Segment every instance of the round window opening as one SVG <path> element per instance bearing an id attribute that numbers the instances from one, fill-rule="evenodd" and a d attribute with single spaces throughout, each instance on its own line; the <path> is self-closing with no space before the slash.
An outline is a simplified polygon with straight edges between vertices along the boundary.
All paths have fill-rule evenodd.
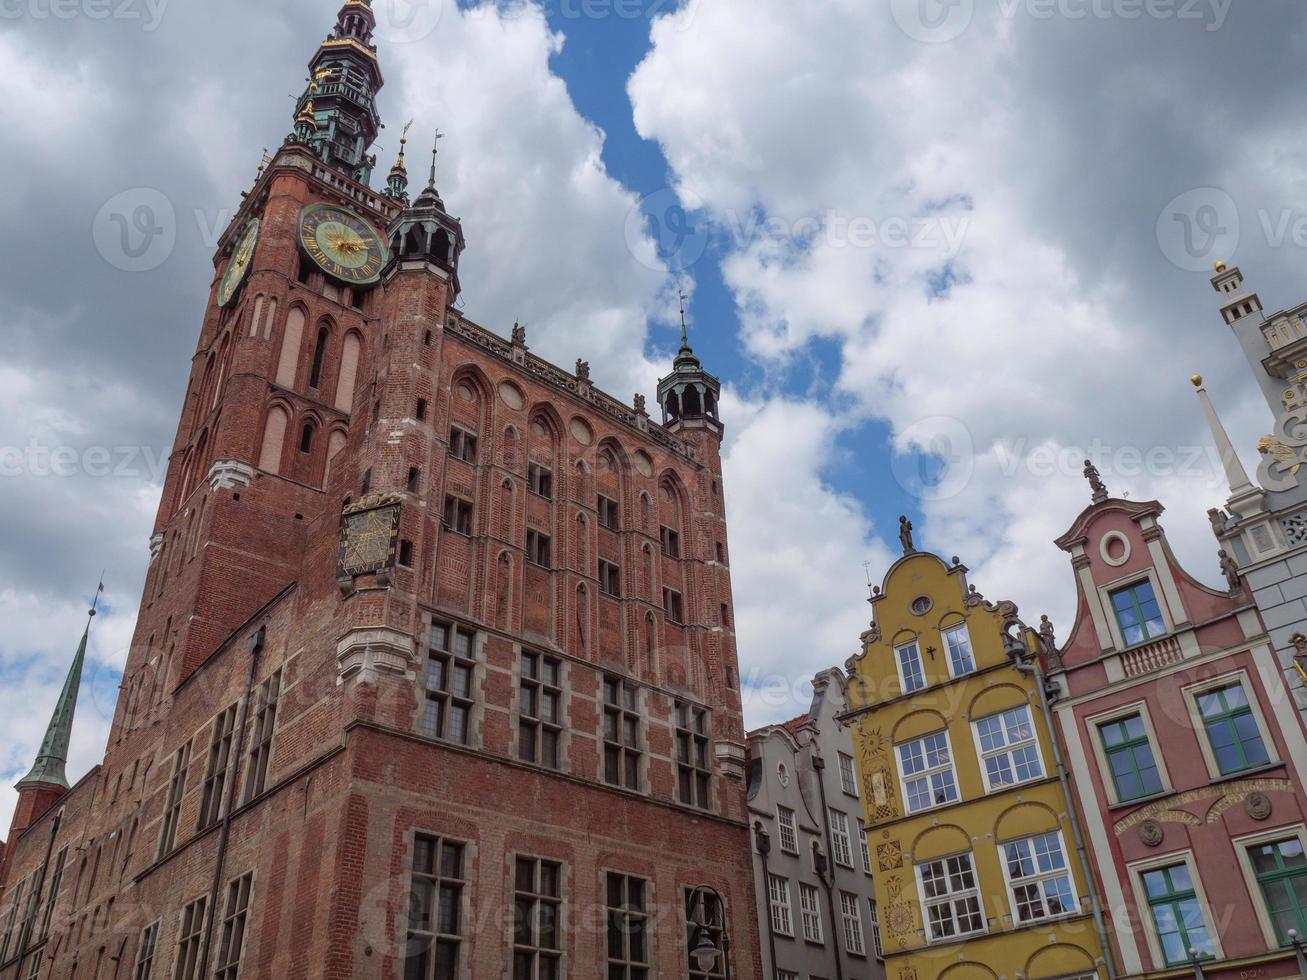
<path id="1" fill-rule="evenodd" d="M 1107 564 L 1114 567 L 1118 567 L 1125 564 L 1131 556 L 1131 548 L 1129 540 L 1120 531 L 1109 531 L 1100 541 L 1100 555 Z"/>
<path id="2" fill-rule="evenodd" d="M 933 603 L 930 597 L 926 596 L 920 596 L 913 600 L 910 607 L 913 614 L 919 616 L 925 615 L 932 607 Z"/>
<path id="3" fill-rule="evenodd" d="M 777 776 L 782 786 L 788 786 L 790 782 L 790 777 L 788 769 L 785 764 L 782 762 L 777 764 Z"/>

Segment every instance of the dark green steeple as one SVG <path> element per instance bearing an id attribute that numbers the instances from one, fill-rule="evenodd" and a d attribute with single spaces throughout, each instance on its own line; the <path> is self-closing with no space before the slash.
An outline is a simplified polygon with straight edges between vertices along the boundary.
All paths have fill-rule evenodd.
<path id="1" fill-rule="evenodd" d="M 369 152 L 382 126 L 376 105 L 376 96 L 384 84 L 373 39 L 376 22 L 370 0 L 346 0 L 340 11 L 334 31 L 320 46 L 309 64 L 310 74 L 308 87 L 297 102 L 295 128 L 290 140 L 308 145 L 325 163 L 342 171 L 360 183 L 369 184 L 376 159 Z"/>
<path id="2" fill-rule="evenodd" d="M 33 767 L 29 773 L 15 785 L 19 789 L 40 785 L 69 788 L 65 772 L 75 711 L 81 682 L 91 621 L 97 612 L 93 605 L 82 637 Z M 103 588 L 102 584 L 97 588 L 96 603 Z"/>
<path id="3" fill-rule="evenodd" d="M 720 381 L 705 370 L 689 343 L 684 302 L 686 297 L 681 294 L 681 346 L 674 360 L 672 373 L 658 381 L 658 397 L 663 413 L 663 423 L 674 430 L 683 423 L 703 425 L 720 433 L 722 428 L 718 413 L 720 394 Z"/>

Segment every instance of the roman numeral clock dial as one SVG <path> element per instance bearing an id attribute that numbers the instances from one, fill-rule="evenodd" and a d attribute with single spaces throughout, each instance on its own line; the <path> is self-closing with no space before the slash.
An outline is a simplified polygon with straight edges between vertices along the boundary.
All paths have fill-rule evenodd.
<path id="1" fill-rule="evenodd" d="M 334 279 L 350 285 L 369 285 L 377 282 L 388 257 L 386 242 L 374 227 L 365 219 L 344 208 L 329 204 L 313 204 L 305 208 L 300 216 L 299 231 L 300 246 L 319 268 Z"/>

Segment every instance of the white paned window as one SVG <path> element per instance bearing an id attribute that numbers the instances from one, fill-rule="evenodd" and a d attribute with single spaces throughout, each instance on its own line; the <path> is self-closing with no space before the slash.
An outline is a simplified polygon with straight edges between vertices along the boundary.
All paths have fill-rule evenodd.
<path id="1" fill-rule="evenodd" d="M 1060 832 L 1053 832 L 1002 844 L 1002 849 L 1014 916 L 1021 923 L 1077 912 L 1078 904 Z"/>
<path id="2" fill-rule="evenodd" d="M 968 631 L 964 624 L 944 631 L 944 636 L 948 650 L 950 676 L 957 677 L 972 673 L 975 669 L 975 661 Z"/>
<path id="3" fill-rule="evenodd" d="M 973 722 L 987 790 L 992 791 L 1041 778 L 1044 774 L 1029 704 L 1017 707 Z"/>
<path id="4" fill-rule="evenodd" d="M 793 936 L 789 888 L 788 879 L 775 875 L 769 875 L 768 880 L 769 899 L 773 930 L 780 935 Z"/>
<path id="5" fill-rule="evenodd" d="M 865 948 L 858 896 L 847 892 L 840 892 L 840 900 L 846 951 L 853 955 L 865 955 Z"/>
<path id="6" fill-rule="evenodd" d="M 820 896 L 817 887 L 800 882 L 799 887 L 803 935 L 805 940 L 815 943 L 824 943 L 820 904 Z"/>
<path id="7" fill-rule="evenodd" d="M 829 816 L 831 831 L 833 858 L 836 863 L 846 867 L 853 868 L 853 863 L 849 823 L 847 815 L 833 808 L 829 808 Z"/>
<path id="8" fill-rule="evenodd" d="M 919 647 L 915 641 L 896 650 L 896 657 L 899 670 L 902 693 L 906 694 L 914 692 L 925 687 L 925 677 Z"/>
<path id="9" fill-rule="evenodd" d="M 969 853 L 941 859 L 917 866 L 925 913 L 928 940 L 937 941 L 984 932 L 985 925 L 972 858 Z"/>
<path id="10" fill-rule="evenodd" d="M 794 811 L 784 806 L 777 806 L 777 821 L 779 832 L 779 842 L 782 850 L 791 854 L 799 854 L 795 817 Z"/>
<path id="11" fill-rule="evenodd" d="M 898 754 L 908 812 L 913 813 L 956 801 L 959 797 L 947 732 L 938 732 L 898 746 Z"/>
<path id="12" fill-rule="evenodd" d="M 842 791 L 852 796 L 858 796 L 858 791 L 854 759 L 841 751 L 838 756 L 840 778 Z"/>

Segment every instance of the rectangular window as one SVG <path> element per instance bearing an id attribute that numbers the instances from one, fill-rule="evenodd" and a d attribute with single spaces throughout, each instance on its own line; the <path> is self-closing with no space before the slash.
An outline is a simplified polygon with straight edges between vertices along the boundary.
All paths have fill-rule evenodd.
<path id="1" fill-rule="evenodd" d="M 620 578 L 620 571 L 617 565 L 601 558 L 598 563 L 598 576 L 600 592 L 610 596 L 620 597 L 621 593 Z"/>
<path id="2" fill-rule="evenodd" d="M 1189 950 L 1194 948 L 1201 958 L 1211 957 L 1214 951 L 1207 932 L 1202 909 L 1191 879 L 1187 864 L 1183 862 L 1175 865 L 1144 871 L 1141 876 L 1155 931 L 1167 967 L 1191 962 Z"/>
<path id="3" fill-rule="evenodd" d="M 262 794 L 265 788 L 276 725 L 282 675 L 280 669 L 260 686 L 256 698 L 247 776 L 243 800 L 247 802 Z"/>
<path id="4" fill-rule="evenodd" d="M 877 901 L 873 898 L 869 899 L 870 933 L 875 957 L 879 960 L 884 960 L 884 955 L 883 939 L 881 934 Z"/>
<path id="5" fill-rule="evenodd" d="M 40 949 L 33 954 L 29 962 L 25 980 L 38 980 L 43 961 L 45 949 Z"/>
<path id="6" fill-rule="evenodd" d="M 526 557 L 529 562 L 547 568 L 551 566 L 551 537 L 533 529 L 528 529 L 526 535 Z"/>
<path id="7" fill-rule="evenodd" d="M 244 945 L 252 882 L 252 874 L 246 874 L 230 882 L 227 889 L 215 970 L 213 974 L 214 980 L 235 980 L 239 977 Z"/>
<path id="8" fill-rule="evenodd" d="M 776 934 L 784 936 L 793 936 L 788 879 L 774 874 L 768 874 L 768 888 L 771 920 L 773 929 Z"/>
<path id="9" fill-rule="evenodd" d="M 560 750 L 562 715 L 561 661 L 557 658 L 525 651 L 522 655 L 521 677 L 519 692 L 519 756 L 522 760 L 555 769 L 560 769 Z"/>
<path id="10" fill-rule="evenodd" d="M 858 842 L 862 865 L 864 873 L 870 875 L 873 873 L 871 864 L 871 860 L 867 837 L 867 832 L 865 824 L 860 818 L 858 821 Z"/>
<path id="11" fill-rule="evenodd" d="M 472 532 L 472 519 L 473 511 L 471 502 L 452 495 L 446 495 L 443 518 L 443 525 L 446 529 L 469 537 Z"/>
<path id="12" fill-rule="evenodd" d="M 464 873 L 464 843 L 418 834 L 415 838 L 403 975 L 406 980 L 444 980 L 458 976 L 462 940 Z"/>
<path id="13" fill-rule="evenodd" d="M 183 910 L 172 980 L 198 980 L 198 961 L 203 932 L 207 899 L 204 895 L 187 904 Z"/>
<path id="14" fill-rule="evenodd" d="M 1078 912 L 1078 904 L 1060 833 L 1054 832 L 1001 844 L 1009 886 L 1009 893 L 1016 920 L 1023 923 Z"/>
<path id="15" fill-rule="evenodd" d="M 947 732 L 938 732 L 898 746 L 898 756 L 903 779 L 908 812 L 913 813 L 959 800 Z"/>
<path id="16" fill-rule="evenodd" d="M 925 902 L 928 941 L 938 941 L 982 932 L 986 927 L 981 908 L 976 877 L 970 853 L 934 861 L 916 866 Z"/>
<path id="17" fill-rule="evenodd" d="M 1163 785 L 1141 713 L 1098 725 L 1099 733 L 1115 788 L 1118 802 L 1124 802 L 1160 793 Z"/>
<path id="18" fill-rule="evenodd" d="M 173 769 L 161 827 L 157 857 L 162 858 L 171 852 L 175 846 L 177 829 L 185 786 L 192 744 L 188 741 L 174 754 Z"/>
<path id="19" fill-rule="evenodd" d="M 1132 586 L 1114 591 L 1110 595 L 1112 606 L 1126 646 L 1133 646 L 1162 636 L 1166 631 L 1151 581 L 1146 580 Z"/>
<path id="20" fill-rule="evenodd" d="M 620 515 L 617 501 L 603 495 L 599 495 L 597 502 L 598 519 L 601 526 L 614 530 L 620 530 Z"/>
<path id="21" fill-rule="evenodd" d="M 861 956 L 865 955 L 865 947 L 858 895 L 846 892 L 840 892 L 840 899 L 845 945 L 846 950 L 849 954 Z"/>
<path id="22" fill-rule="evenodd" d="M 965 624 L 945 630 L 943 634 L 948 649 L 950 676 L 957 677 L 972 673 L 975 669 L 975 661 L 968 630 Z"/>
<path id="23" fill-rule="evenodd" d="M 449 442 L 449 455 L 469 463 L 476 463 L 477 436 L 467 431 L 457 427 L 451 427 Z"/>
<path id="24" fill-rule="evenodd" d="M 1299 937 L 1307 936 L 1307 861 L 1301 841 L 1296 836 L 1285 840 L 1249 846 L 1248 854 L 1280 945 L 1288 945 L 1291 941 L 1288 933 L 1295 930 Z"/>
<path id="25" fill-rule="evenodd" d="M 559 980 L 561 976 L 562 937 L 561 892 L 562 869 L 559 863 L 540 859 L 518 857 L 515 864 L 513 980 Z"/>
<path id="26" fill-rule="evenodd" d="M 718 950 L 724 950 L 726 945 L 723 908 L 719 899 L 703 890 L 686 889 L 685 896 L 688 966 L 690 980 L 724 980 L 727 967 L 724 955 L 717 955 L 706 969 L 699 965 L 694 949 L 706 940 Z"/>
<path id="27" fill-rule="evenodd" d="M 604 703 L 604 778 L 609 784 L 633 790 L 639 790 L 641 757 L 640 720 L 638 701 L 638 689 L 632 684 L 614 676 L 606 676 L 603 681 Z"/>
<path id="28" fill-rule="evenodd" d="M 777 805 L 777 821 L 779 833 L 779 843 L 782 851 L 795 855 L 799 854 L 795 816 L 795 812 L 787 807 Z"/>
<path id="29" fill-rule="evenodd" d="M 681 556 L 680 549 L 679 532 L 668 526 L 660 526 L 661 549 L 664 555 L 678 560 Z"/>
<path id="30" fill-rule="evenodd" d="M 845 753 L 839 751 L 838 758 L 839 771 L 842 791 L 846 794 L 857 797 L 858 793 L 854 759 Z"/>
<path id="31" fill-rule="evenodd" d="M 916 641 L 896 649 L 896 657 L 899 669 L 902 694 L 912 693 L 925 687 L 925 678 L 919 648 Z"/>
<path id="32" fill-rule="evenodd" d="M 981 765 L 987 791 L 993 791 L 1040 778 L 1044 775 L 1029 704 L 1021 706 L 975 721 L 973 725 L 980 750 Z"/>
<path id="33" fill-rule="evenodd" d="M 684 624 L 683 597 L 681 593 L 667 588 L 663 588 L 663 605 L 668 621 L 675 624 Z"/>
<path id="34" fill-rule="evenodd" d="M 799 891 L 803 936 L 806 941 L 819 944 L 823 943 L 824 939 L 820 907 L 820 895 L 816 887 L 805 883 L 799 883 Z"/>
<path id="35" fill-rule="evenodd" d="M 547 499 L 552 499 L 552 472 L 539 464 L 531 463 L 528 467 L 528 489 L 533 493 Z"/>
<path id="36" fill-rule="evenodd" d="M 646 883 L 643 879 L 611 872 L 607 874 L 606 891 L 607 953 L 607 980 L 647 980 L 650 976 L 647 934 Z"/>
<path id="37" fill-rule="evenodd" d="M 678 700 L 675 704 L 675 732 L 678 778 L 678 796 L 681 803 L 703 809 L 710 808 L 711 770 L 709 756 L 709 717 L 707 709 Z"/>
<path id="38" fill-rule="evenodd" d="M 233 741 L 237 707 L 233 705 L 217 716 L 214 721 L 203 789 L 198 828 L 202 830 L 216 823 L 222 815 L 226 801 L 227 778 Z"/>
<path id="39" fill-rule="evenodd" d="M 139 942 L 135 964 L 132 976 L 134 980 L 150 980 L 158 938 L 159 922 L 157 921 L 144 928 Z"/>
<path id="40" fill-rule="evenodd" d="M 426 699 L 422 722 L 422 732 L 429 737 L 465 744 L 470 742 L 476 665 L 475 656 L 475 634 L 449 624 L 432 622 L 426 676 Z"/>
<path id="41" fill-rule="evenodd" d="M 5 932 L 0 944 L 0 961 L 8 960 L 10 947 L 15 938 L 15 929 L 26 883 L 25 879 L 19 882 L 15 888 L 13 902 L 7 911 Z"/>
<path id="42" fill-rule="evenodd" d="M 53 872 L 47 890 L 45 905 L 39 930 L 36 936 L 36 942 L 47 940 L 59 891 L 61 885 L 67 857 L 67 850 L 65 846 L 57 855 Z"/>
<path id="43" fill-rule="evenodd" d="M 1269 764 L 1270 756 L 1242 683 L 1236 682 L 1225 687 L 1206 691 L 1196 696 L 1196 701 L 1212 751 L 1221 774 L 1226 775 Z"/>
<path id="44" fill-rule="evenodd" d="M 836 863 L 849 868 L 853 868 L 853 862 L 848 818 L 846 814 L 833 808 L 828 808 L 831 831 L 833 858 Z"/>

